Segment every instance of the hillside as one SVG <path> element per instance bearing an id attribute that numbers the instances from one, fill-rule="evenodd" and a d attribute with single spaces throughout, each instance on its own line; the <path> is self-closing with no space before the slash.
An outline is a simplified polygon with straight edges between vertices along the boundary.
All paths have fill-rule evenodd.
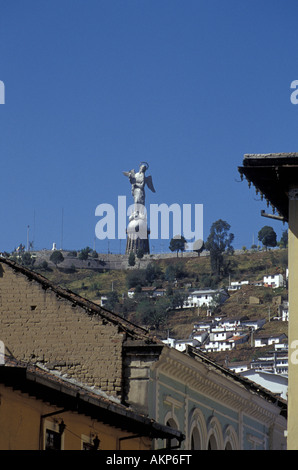
<path id="1" fill-rule="evenodd" d="M 206 318 L 206 309 L 200 308 L 171 310 L 162 321 L 158 320 L 157 328 L 150 325 L 150 315 L 155 316 L 156 312 L 149 311 L 146 317 L 140 315 L 139 306 L 144 304 L 144 309 L 150 309 L 151 305 L 140 295 L 133 301 L 127 298 L 129 280 L 133 274 L 141 280 L 149 264 L 153 269 L 154 275 L 146 285 L 152 285 L 167 289 L 171 288 L 174 293 L 178 290 L 186 292 L 190 289 L 203 288 L 228 287 L 230 282 L 243 280 L 254 282 L 261 280 L 265 274 L 273 274 L 279 272 L 285 275 L 287 264 L 287 250 L 283 249 L 267 251 L 252 251 L 226 256 L 225 261 L 228 266 L 227 274 L 219 279 L 211 276 L 209 256 L 191 257 L 184 256 L 174 257 L 156 257 L 151 256 L 137 262 L 135 267 L 128 267 L 124 255 L 121 259 L 123 269 L 107 269 L 105 264 L 99 269 L 86 268 L 86 262 L 70 267 L 71 259 L 68 259 L 68 265 L 61 263 L 56 267 L 49 262 L 46 268 L 42 269 L 38 252 L 33 268 L 55 283 L 99 304 L 101 297 L 112 292 L 118 296 L 117 302 L 113 304 L 112 309 L 135 323 L 154 329 L 154 334 L 164 340 L 168 335 L 177 339 L 187 339 L 192 331 L 194 323 Z M 287 322 L 275 321 L 280 301 L 287 298 L 287 289 L 274 289 L 248 285 L 235 292 L 230 292 L 230 297 L 226 302 L 216 309 L 214 313 L 232 318 L 242 316 L 246 316 L 251 319 L 258 318 L 265 318 L 264 331 L 279 331 L 287 334 Z M 246 344 L 229 353 L 229 360 L 232 361 L 255 356 L 255 349 Z M 224 362 L 227 354 L 213 353 L 219 362 Z M 175 272 L 175 280 L 168 274 Z M 45 259 L 44 252 L 41 259 Z M 163 305 L 159 299 L 161 309 Z"/>
<path id="2" fill-rule="evenodd" d="M 63 260 L 55 265 L 51 260 L 52 251 L 45 251 L 9 256 L 43 275 L 55 284 L 70 290 L 100 305 L 102 296 L 107 296 L 109 301 L 106 307 L 136 324 L 150 329 L 160 339 L 171 337 L 177 339 L 188 339 L 192 332 L 194 324 L 201 320 L 206 320 L 207 311 L 205 307 L 181 309 L 174 308 L 173 302 L 176 296 L 186 295 L 190 290 L 212 288 L 226 288 L 234 281 L 249 281 L 250 285 L 244 285 L 239 291 L 229 291 L 230 297 L 213 311 L 213 316 L 217 315 L 224 316 L 230 319 L 236 317 L 258 318 L 267 320 L 260 333 L 278 332 L 288 334 L 287 322 L 276 320 L 279 305 L 288 295 L 286 288 L 275 289 L 251 285 L 252 283 L 262 280 L 264 275 L 272 275 L 278 273 L 285 275 L 288 262 L 287 249 L 278 249 L 267 251 L 253 251 L 237 252 L 224 258 L 225 266 L 224 274 L 220 277 L 211 276 L 210 261 L 208 254 L 204 253 L 199 256 L 192 253 L 185 253 L 177 258 L 174 254 L 156 255 L 148 255 L 141 259 L 137 259 L 135 266 L 129 266 L 127 255 L 97 254 L 90 249 L 79 252 L 62 252 Z M 222 363 L 253 359 L 260 351 L 246 342 L 228 353 L 209 353 L 217 362 Z M 165 289 L 166 296 L 151 299 L 141 291 L 141 286 L 145 287 L 152 286 Z M 128 298 L 128 288 L 134 286 L 136 290 L 134 299 Z M 262 348 L 262 354 L 266 352 L 266 348 Z"/>
<path id="3" fill-rule="evenodd" d="M 243 280 L 255 281 L 262 280 L 264 275 L 278 272 L 285 274 L 287 266 L 287 249 L 263 251 L 249 251 L 225 257 L 228 273 L 219 279 L 211 275 L 209 256 L 192 257 L 182 256 L 164 257 L 148 255 L 136 263 L 135 267 L 128 267 L 127 256 L 123 255 L 117 255 L 117 259 L 122 259 L 120 269 L 109 269 L 107 263 L 99 263 L 93 269 L 86 265 L 93 263 L 95 260 L 81 261 L 64 253 L 64 261 L 56 266 L 48 260 L 52 252 L 37 252 L 35 261 L 32 268 L 41 273 L 53 281 L 93 300 L 98 296 L 98 291 L 102 296 L 113 288 L 121 295 L 127 293 L 127 276 L 130 271 L 143 270 L 150 264 L 157 266 L 163 275 L 169 267 L 179 267 L 177 279 L 179 288 L 190 284 L 192 288 L 221 287 L 227 287 L 230 281 Z M 168 285 L 162 275 L 155 281 L 164 286 Z M 46 260 L 48 264 L 47 268 L 43 268 L 41 263 Z M 98 255 L 101 261 L 104 255 Z"/>

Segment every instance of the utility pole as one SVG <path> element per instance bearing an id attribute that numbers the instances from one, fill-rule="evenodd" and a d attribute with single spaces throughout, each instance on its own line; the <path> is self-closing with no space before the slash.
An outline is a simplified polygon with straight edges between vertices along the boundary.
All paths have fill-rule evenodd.
<path id="1" fill-rule="evenodd" d="M 30 227 L 28 224 L 27 229 L 27 253 L 29 250 L 29 231 Z"/>

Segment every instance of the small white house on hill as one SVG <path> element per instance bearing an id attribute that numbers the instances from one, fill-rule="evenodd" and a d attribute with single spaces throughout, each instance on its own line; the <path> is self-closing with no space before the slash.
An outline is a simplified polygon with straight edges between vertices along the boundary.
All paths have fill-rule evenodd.
<path id="1" fill-rule="evenodd" d="M 273 275 L 263 276 L 263 283 L 265 287 L 270 287 L 275 288 L 284 287 L 284 282 L 283 275 L 281 274 L 277 274 Z"/>
<path id="2" fill-rule="evenodd" d="M 215 290 L 211 289 L 204 289 L 202 290 L 196 290 L 192 292 L 188 293 L 187 299 L 184 302 L 183 308 L 201 307 L 205 306 L 210 307 L 214 301 L 220 304 L 224 303 L 229 297 L 228 292 L 224 289 Z"/>

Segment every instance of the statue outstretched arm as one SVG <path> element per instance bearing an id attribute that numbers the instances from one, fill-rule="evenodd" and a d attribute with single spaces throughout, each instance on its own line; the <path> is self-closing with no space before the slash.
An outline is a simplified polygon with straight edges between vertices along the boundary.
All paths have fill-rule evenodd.
<path id="1" fill-rule="evenodd" d="M 133 169 L 127 172 L 125 171 L 123 171 L 123 174 L 129 178 L 130 182 L 132 182 L 132 180 L 135 180 L 135 170 Z"/>

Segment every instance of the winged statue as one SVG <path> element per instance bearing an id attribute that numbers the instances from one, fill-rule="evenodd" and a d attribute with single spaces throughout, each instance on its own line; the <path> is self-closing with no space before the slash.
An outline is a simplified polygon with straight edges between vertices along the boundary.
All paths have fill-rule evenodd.
<path id="1" fill-rule="evenodd" d="M 124 175 L 128 177 L 131 184 L 132 195 L 134 199 L 135 204 L 145 205 L 145 186 L 147 186 L 152 192 L 156 192 L 153 183 L 152 176 L 146 176 L 145 173 L 149 167 L 148 163 L 144 162 L 141 162 L 138 173 L 133 169 L 127 172 L 123 172 Z"/>

